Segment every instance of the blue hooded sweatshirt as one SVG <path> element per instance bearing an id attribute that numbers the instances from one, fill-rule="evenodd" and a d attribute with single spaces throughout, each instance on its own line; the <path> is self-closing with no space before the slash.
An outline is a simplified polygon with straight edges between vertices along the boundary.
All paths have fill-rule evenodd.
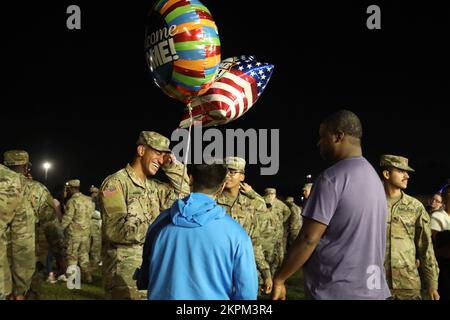
<path id="1" fill-rule="evenodd" d="M 208 195 L 200 193 L 193 193 L 181 200 L 177 200 L 171 208 L 162 212 L 148 230 L 145 247 L 149 248 L 147 254 L 144 250 L 144 259 L 149 259 L 148 299 L 153 300 L 233 300 L 242 299 L 251 300 L 257 298 L 258 284 L 256 267 L 252 244 L 251 240 L 242 227 L 232 218 Z"/>

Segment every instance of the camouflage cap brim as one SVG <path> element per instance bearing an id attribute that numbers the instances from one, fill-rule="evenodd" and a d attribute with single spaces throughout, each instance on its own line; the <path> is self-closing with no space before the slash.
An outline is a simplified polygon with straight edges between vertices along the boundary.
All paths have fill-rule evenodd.
<path id="1" fill-rule="evenodd" d="M 148 145 L 146 146 L 148 146 L 155 150 L 162 152 L 172 153 L 170 152 L 172 152 L 170 148 L 165 148 L 161 147 L 155 148 L 154 146 Z"/>
<path id="2" fill-rule="evenodd" d="M 415 172 L 415 170 L 409 166 L 393 166 L 393 167 L 406 171 L 411 172 Z"/>

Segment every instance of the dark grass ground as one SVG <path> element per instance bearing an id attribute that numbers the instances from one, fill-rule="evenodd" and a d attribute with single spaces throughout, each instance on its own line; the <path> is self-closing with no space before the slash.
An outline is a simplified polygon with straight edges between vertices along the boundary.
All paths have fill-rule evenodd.
<path id="1" fill-rule="evenodd" d="M 81 283 L 81 289 L 71 289 L 73 290 L 68 289 L 66 283 L 58 281 L 56 284 L 51 284 L 44 281 L 42 284 L 41 289 L 40 299 L 43 300 L 104 300 L 104 293 L 102 285 L 101 274 L 99 271 L 93 273 L 93 283 L 91 284 Z"/>
<path id="2" fill-rule="evenodd" d="M 103 300 L 104 293 L 102 286 L 101 273 L 98 271 L 93 273 L 93 283 L 89 284 L 81 283 L 81 289 L 77 290 L 76 289 L 70 290 L 67 287 L 65 282 L 59 282 L 55 284 L 51 284 L 43 281 L 40 299 L 43 300 Z M 304 298 L 303 283 L 303 275 L 301 271 L 299 271 L 286 282 L 287 294 L 287 300 L 300 300 Z M 264 300 L 270 299 L 270 296 L 264 296 L 260 298 Z"/>

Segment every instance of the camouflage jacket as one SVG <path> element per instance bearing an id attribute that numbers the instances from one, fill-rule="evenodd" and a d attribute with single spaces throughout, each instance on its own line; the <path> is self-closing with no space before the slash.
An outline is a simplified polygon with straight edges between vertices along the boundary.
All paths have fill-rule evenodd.
<path id="1" fill-rule="evenodd" d="M 95 209 L 91 217 L 91 236 L 100 235 L 101 235 L 101 227 L 102 223 L 101 216 L 100 212 L 96 210 Z M 95 206 L 95 203 L 94 204 Z"/>
<path id="2" fill-rule="evenodd" d="M 42 184 L 33 180 L 29 180 L 25 192 L 25 198 L 30 202 L 33 209 L 35 221 L 37 225 L 36 230 L 41 230 L 45 233 L 45 238 L 52 248 L 54 252 L 58 257 L 62 255 L 63 249 L 63 236 L 60 223 L 56 215 L 56 209 L 51 195 L 47 188 Z"/>
<path id="3" fill-rule="evenodd" d="M 279 250 L 282 245 L 282 240 L 280 236 L 281 235 L 280 230 L 282 226 L 282 221 L 280 220 L 280 216 L 273 211 L 268 209 L 257 215 L 258 224 L 260 229 L 260 236 L 262 247 L 265 253 L 273 251 L 276 246 Z"/>
<path id="4" fill-rule="evenodd" d="M 281 224 L 278 229 L 278 236 L 282 238 L 284 237 L 286 238 L 288 234 L 289 224 L 289 219 L 291 215 L 291 211 L 287 205 L 280 200 L 276 198 L 277 199 L 274 199 L 271 206 L 268 210 L 275 213 L 279 218 L 281 222 Z"/>
<path id="5" fill-rule="evenodd" d="M 148 179 L 144 182 L 139 179 L 130 165 L 125 168 L 106 178 L 100 189 L 100 202 L 102 217 L 102 234 L 106 243 L 110 243 L 122 245 L 136 245 L 144 243 L 147 230 L 149 226 L 163 210 L 170 208 L 179 195 L 181 178 L 184 178 L 182 195 L 189 195 L 189 180 L 187 174 L 184 170 L 183 164 L 179 163 L 170 164 L 162 167 L 171 184 L 161 182 L 156 179 Z"/>
<path id="6" fill-rule="evenodd" d="M 12 256 L 11 271 L 13 286 L 12 290 L 15 295 L 24 295 L 30 287 L 32 277 L 35 267 L 35 220 L 32 207 L 30 203 L 25 196 L 25 191 L 29 181 L 22 175 L 15 172 L 0 164 L 0 265 L 0 300 L 5 298 L 5 291 L 4 283 L 7 270 L 9 271 L 9 266 L 3 264 L 7 261 L 6 252 L 7 239 L 9 231 L 11 241 L 18 249 Z"/>
<path id="7" fill-rule="evenodd" d="M 433 288 L 437 289 L 437 285 L 439 270 L 434 253 L 431 237 L 430 218 L 423 205 L 416 199 L 407 195 L 402 192 L 402 197 L 397 202 L 393 204 L 389 211 L 387 225 L 387 234 L 385 264 L 388 285 L 392 289 L 410 289 Z M 419 260 L 419 268 L 417 267 L 416 260 Z"/>
<path id="8" fill-rule="evenodd" d="M 44 224 L 50 222 L 56 222 L 56 212 L 51 194 L 45 186 L 38 182 L 33 180 L 29 180 L 28 187 L 26 191 L 26 197 L 30 202 L 34 210 L 36 219 L 36 223 Z"/>
<path id="9" fill-rule="evenodd" d="M 291 212 L 292 212 L 289 218 L 288 227 L 288 243 L 290 247 L 297 237 L 301 227 L 302 223 L 301 212 L 301 208 L 295 204 L 292 204 L 290 207 Z"/>
<path id="10" fill-rule="evenodd" d="M 23 194 L 24 186 L 26 183 L 25 178 L 4 166 L 0 164 L 0 232 L 1 230 L 0 236 L 3 236 L 3 233 L 6 229 L 7 224 L 10 222 L 14 215 L 14 211 L 19 205 L 23 198 Z"/>
<path id="11" fill-rule="evenodd" d="M 67 202 L 66 207 L 66 211 L 63 217 L 62 224 L 62 229 L 66 231 L 68 235 L 73 237 L 80 236 L 88 236 L 90 233 L 90 228 L 91 218 L 92 214 L 95 209 L 95 205 L 92 201 L 90 197 L 84 195 L 80 192 L 76 192 Z"/>
<path id="12" fill-rule="evenodd" d="M 217 203 L 226 209 L 227 213 L 239 223 L 244 229 L 252 240 L 256 263 L 258 268 L 264 279 L 271 278 L 270 267 L 264 256 L 262 249 L 260 235 L 260 229 L 258 224 L 257 215 L 260 214 L 266 210 L 265 201 L 255 192 L 250 195 L 239 193 L 238 197 L 234 199 L 225 193 L 220 194 L 216 199 Z"/>

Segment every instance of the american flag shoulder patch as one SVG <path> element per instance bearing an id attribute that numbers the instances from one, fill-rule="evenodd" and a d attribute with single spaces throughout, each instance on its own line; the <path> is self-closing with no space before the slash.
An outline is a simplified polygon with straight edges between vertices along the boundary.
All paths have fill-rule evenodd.
<path id="1" fill-rule="evenodd" d="M 103 196 L 105 197 L 109 197 L 115 195 L 117 192 L 117 188 L 116 190 L 115 186 L 111 186 L 109 187 L 103 191 Z"/>

